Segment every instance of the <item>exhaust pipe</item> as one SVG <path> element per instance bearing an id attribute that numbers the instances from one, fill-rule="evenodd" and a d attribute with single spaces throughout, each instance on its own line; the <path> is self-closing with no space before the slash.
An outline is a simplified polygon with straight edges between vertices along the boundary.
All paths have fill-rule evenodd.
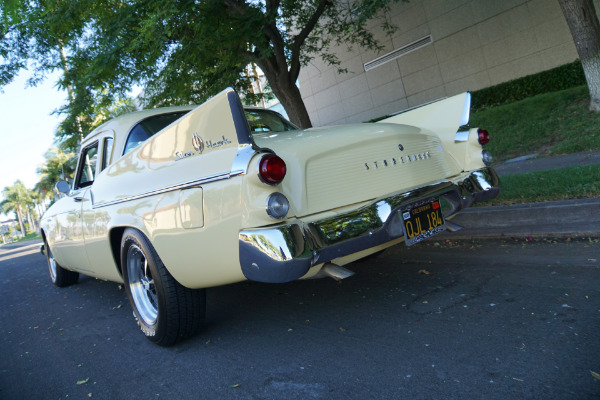
<path id="1" fill-rule="evenodd" d="M 340 281 L 353 275 L 354 275 L 354 272 L 335 264 L 331 263 L 326 263 L 317 274 L 312 277 L 312 279 L 317 279 L 326 277 L 330 277 L 336 280 L 336 281 Z"/>
<path id="2" fill-rule="evenodd" d="M 446 226 L 447 230 L 451 232 L 455 232 L 461 230 L 463 227 L 457 224 L 450 221 L 445 221 Z"/>

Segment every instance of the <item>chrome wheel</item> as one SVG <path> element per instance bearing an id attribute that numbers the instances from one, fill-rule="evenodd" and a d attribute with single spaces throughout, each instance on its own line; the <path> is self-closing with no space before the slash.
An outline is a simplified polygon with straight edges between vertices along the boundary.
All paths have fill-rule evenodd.
<path id="1" fill-rule="evenodd" d="M 45 248 L 45 251 L 48 267 L 50 277 L 53 284 L 59 287 L 65 287 L 77 283 L 79 277 L 79 273 L 74 271 L 68 270 L 62 267 L 56 260 L 52 251 L 49 246 L 46 240 L 44 244 Z"/>
<path id="2" fill-rule="evenodd" d="M 52 282 L 56 282 L 57 278 L 57 265 L 53 255 L 50 249 L 48 248 L 47 247 L 48 257 L 48 262 L 49 272 L 51 279 Z"/>
<path id="3" fill-rule="evenodd" d="M 140 247 L 136 244 L 132 244 L 127 251 L 126 267 L 127 269 L 128 283 L 133 301 L 140 317 L 146 325 L 152 326 L 157 323 L 158 313 L 158 299 L 154 280 L 146 258 Z"/>
<path id="4" fill-rule="evenodd" d="M 133 310 L 133 314 L 141 330 L 150 341 L 161 346 L 169 346 L 196 333 L 205 317 L 205 291 L 186 288 L 173 278 L 161 260 L 156 251 L 146 236 L 138 230 L 130 228 L 124 231 L 121 241 L 121 262 L 123 279 L 130 304 Z"/>

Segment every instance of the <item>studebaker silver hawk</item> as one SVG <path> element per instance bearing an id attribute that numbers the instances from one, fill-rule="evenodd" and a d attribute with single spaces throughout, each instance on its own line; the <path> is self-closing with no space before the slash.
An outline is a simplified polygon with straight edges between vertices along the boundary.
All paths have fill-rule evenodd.
<path id="1" fill-rule="evenodd" d="M 63 197 L 47 210 L 42 220 L 42 234 L 52 282 L 61 287 L 76 283 L 80 273 L 102 279 L 123 283 L 140 328 L 152 342 L 166 346 L 195 333 L 204 321 L 205 288 L 247 280 L 275 283 L 326 276 L 340 279 L 351 274 L 343 266 L 404 241 L 409 246 L 442 231 L 457 228 L 448 220 L 457 212 L 475 202 L 496 197 L 500 189 L 496 173 L 486 165 L 487 152 L 481 146 L 490 138 L 486 131 L 468 126 L 470 95 L 465 93 L 373 123 L 300 130 L 273 111 L 253 108 L 244 109 L 235 91 L 228 89 L 202 105 L 147 110 L 119 116 L 94 130 L 83 141 L 73 182 L 56 184 Z"/>

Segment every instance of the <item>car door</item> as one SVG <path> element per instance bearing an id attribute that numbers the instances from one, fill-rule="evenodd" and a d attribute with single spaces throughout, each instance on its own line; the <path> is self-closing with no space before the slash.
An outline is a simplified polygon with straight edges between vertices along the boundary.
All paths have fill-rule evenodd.
<path id="1" fill-rule="evenodd" d="M 97 141 L 82 149 L 78 165 L 72 192 L 65 199 L 61 200 L 68 211 L 57 216 L 57 221 L 61 231 L 60 234 L 63 239 L 57 246 L 57 252 L 60 254 L 62 263 L 67 267 L 81 271 L 85 273 L 90 273 L 89 269 L 90 263 L 84 244 L 83 213 L 86 210 L 91 209 L 91 198 L 90 189 L 95 177 L 99 150 Z"/>
<path id="2" fill-rule="evenodd" d="M 85 248 L 89 261 L 90 275 L 100 278 L 115 281 L 119 281 L 121 278 L 113 257 L 110 244 L 108 231 L 111 218 L 106 208 L 94 208 L 93 205 L 95 186 L 101 181 L 107 178 L 106 169 L 111 162 L 114 142 L 114 133 L 111 129 L 100 133 L 99 145 L 101 152 L 96 170 L 96 175 L 93 186 L 92 186 L 82 202 L 82 225 Z"/>

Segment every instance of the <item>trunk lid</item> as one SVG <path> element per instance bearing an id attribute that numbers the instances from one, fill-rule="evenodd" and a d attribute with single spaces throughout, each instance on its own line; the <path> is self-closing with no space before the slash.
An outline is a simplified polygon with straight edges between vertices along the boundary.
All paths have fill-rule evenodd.
<path id="1" fill-rule="evenodd" d="M 288 172 L 282 184 L 284 192 L 292 204 L 298 217 L 304 216 L 375 199 L 395 192 L 406 191 L 443 180 L 459 173 L 461 169 L 454 160 L 445 153 L 439 138 L 416 127 L 396 124 L 377 123 L 351 125 L 255 135 L 254 140 L 258 146 L 272 150 L 286 161 Z"/>

